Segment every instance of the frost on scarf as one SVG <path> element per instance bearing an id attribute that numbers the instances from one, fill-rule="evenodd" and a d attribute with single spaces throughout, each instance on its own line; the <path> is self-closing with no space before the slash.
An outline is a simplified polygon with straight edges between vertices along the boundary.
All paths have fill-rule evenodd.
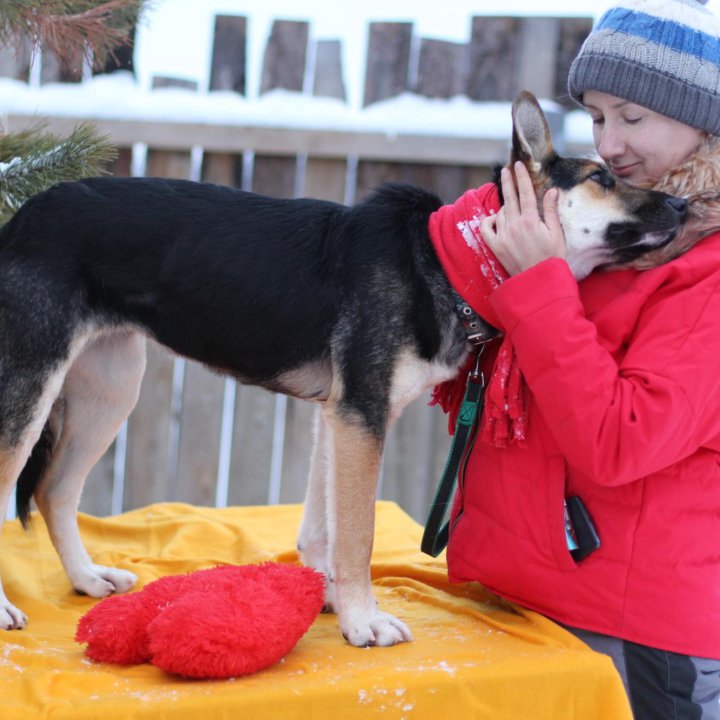
<path id="1" fill-rule="evenodd" d="M 429 222 L 430 235 L 439 259 L 448 278 L 456 291 L 481 317 L 502 330 L 501 324 L 489 304 L 489 296 L 509 276 L 482 238 L 480 227 L 483 219 L 497 211 L 500 206 L 496 185 L 489 184 L 466 193 L 452 205 L 444 206 L 432 215 Z M 524 441 L 527 425 L 527 387 L 524 381 L 510 339 L 504 335 L 496 357 L 486 392 L 481 434 L 483 439 L 499 447 L 505 447 L 510 441 Z M 454 379 L 434 388 L 431 404 L 439 404 L 449 415 L 453 426 L 463 398 L 468 368 L 464 368 Z"/>

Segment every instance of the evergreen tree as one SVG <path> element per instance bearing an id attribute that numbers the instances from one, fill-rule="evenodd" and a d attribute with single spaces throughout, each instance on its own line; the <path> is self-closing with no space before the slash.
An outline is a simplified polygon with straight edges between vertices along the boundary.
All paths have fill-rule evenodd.
<path id="1" fill-rule="evenodd" d="M 143 4 L 143 0 L 0 0 L 0 44 L 19 48 L 22 42 L 29 41 L 36 53 L 41 48 L 53 52 L 61 62 L 76 66 L 85 61 L 91 61 L 95 68 L 102 68 L 115 49 L 127 42 Z M 114 157 L 114 148 L 88 124 L 81 124 L 64 140 L 48 133 L 42 124 L 20 133 L 5 133 L 0 126 L 0 225 L 6 222 L 27 198 L 57 182 L 101 174 L 106 163 Z"/>

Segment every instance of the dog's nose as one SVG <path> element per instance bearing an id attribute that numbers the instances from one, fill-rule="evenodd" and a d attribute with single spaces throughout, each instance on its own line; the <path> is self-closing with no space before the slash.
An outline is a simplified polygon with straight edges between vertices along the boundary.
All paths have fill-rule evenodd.
<path id="1" fill-rule="evenodd" d="M 666 199 L 666 204 L 669 205 L 672 210 L 679 215 L 682 220 L 687 214 L 688 208 L 688 201 L 685 199 L 671 196 Z"/>

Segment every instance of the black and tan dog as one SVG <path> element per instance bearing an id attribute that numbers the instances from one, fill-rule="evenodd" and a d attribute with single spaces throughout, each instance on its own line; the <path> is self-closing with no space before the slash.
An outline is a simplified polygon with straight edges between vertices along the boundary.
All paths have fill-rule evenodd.
<path id="1" fill-rule="evenodd" d="M 305 562 L 327 574 L 329 603 L 338 613 L 341 630 L 352 645 L 391 645 L 412 638 L 405 624 L 377 608 L 371 591 L 370 568 L 377 477 L 386 429 L 408 403 L 432 386 L 455 376 L 471 349 L 455 308 L 456 297 L 443 272 L 428 237 L 428 218 L 441 204 L 433 194 L 409 186 L 384 186 L 355 208 L 309 199 L 276 199 L 213 185 L 171 180 L 107 178 L 60 184 L 28 201 L 0 232 L 0 519 L 17 481 L 19 513 L 25 521 L 33 494 L 71 583 L 80 592 L 96 597 L 129 590 L 137 579 L 130 572 L 95 565 L 82 545 L 76 522 L 77 505 L 87 473 L 104 452 L 136 402 L 145 363 L 145 338 L 149 336 L 173 351 L 248 383 L 318 403 L 321 409 L 299 544 Z M 613 179 L 602 165 L 588 160 L 560 158 L 554 153 L 544 116 L 533 97 L 523 93 L 514 105 L 514 154 L 527 164 L 537 188 L 558 187 L 569 262 L 579 277 L 598 265 L 630 260 L 671 240 L 684 216 L 684 203 L 667 195 L 632 188 Z M 27 620 L 0 589 L 0 628 L 22 628 Z"/>

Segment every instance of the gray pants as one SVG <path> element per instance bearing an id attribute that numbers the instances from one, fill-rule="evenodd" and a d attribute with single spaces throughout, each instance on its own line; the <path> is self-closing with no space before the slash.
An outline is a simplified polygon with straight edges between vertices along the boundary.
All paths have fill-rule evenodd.
<path id="1" fill-rule="evenodd" d="M 655 649 L 613 637 L 565 626 L 565 628 L 596 651 L 610 656 L 622 679 L 636 720 L 720 720 L 720 660 L 692 657 Z"/>

